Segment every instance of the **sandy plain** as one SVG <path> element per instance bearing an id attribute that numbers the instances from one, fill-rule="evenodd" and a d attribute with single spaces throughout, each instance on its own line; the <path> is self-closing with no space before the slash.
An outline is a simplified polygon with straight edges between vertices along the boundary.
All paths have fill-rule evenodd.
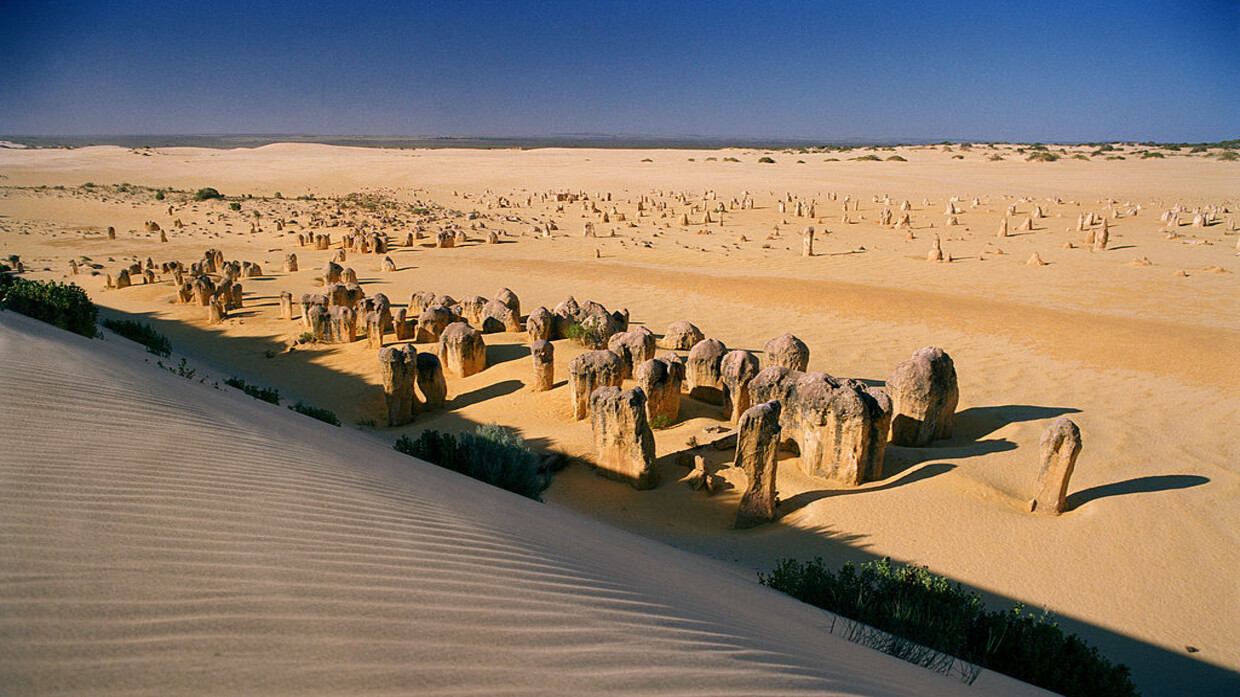
<path id="1" fill-rule="evenodd" d="M 1091 148 L 1070 148 L 1057 163 L 1026 162 L 1016 146 L 914 147 L 875 152 L 908 161 L 847 161 L 868 151 L 841 153 L 655 150 L 388 150 L 275 144 L 251 150 L 85 148 L 74 150 L 0 150 L 0 256 L 19 254 L 34 278 L 70 280 L 86 288 L 105 315 L 150 321 L 203 376 L 234 376 L 278 388 L 285 399 L 332 409 L 360 438 L 383 443 L 424 428 L 459 430 L 492 421 L 515 429 L 535 446 L 576 458 L 546 493 L 548 504 L 704 557 L 748 578 L 784 557 L 822 557 L 833 564 L 884 557 L 924 565 L 1000 601 L 1048 609 L 1114 660 L 1128 664 L 1144 694 L 1228 694 L 1239 684 L 1240 442 L 1232 435 L 1240 412 L 1240 286 L 1235 227 L 1240 171 L 1234 163 L 1179 153 L 1147 161 L 1123 147 L 1124 160 L 1070 158 Z M 383 292 L 400 306 L 417 290 L 489 297 L 502 286 L 517 292 L 524 312 L 574 296 L 629 310 L 633 321 L 659 334 L 673 321 L 688 320 L 730 347 L 759 351 L 767 339 L 789 331 L 810 345 L 810 369 L 881 383 L 914 349 L 935 344 L 953 355 L 962 390 L 955 435 L 928 448 L 889 448 L 883 479 L 849 490 L 805 476 L 790 455 L 781 461 L 779 488 L 785 515 L 776 523 L 745 532 L 729 528 L 744 477 L 732 467 L 719 470 L 733 488 L 709 497 L 684 485 L 676 454 L 722 420 L 716 407 L 687 400 L 679 423 L 655 433 L 664 484 L 642 493 L 591 471 L 591 428 L 569 418 L 565 364 L 582 349 L 557 341 L 557 388 L 534 394 L 524 334 L 488 334 L 488 370 L 466 379 L 449 378 L 450 407 L 399 429 L 381 428 L 383 403 L 374 351 L 363 344 L 288 346 L 304 329 L 277 316 L 279 292 L 308 293 L 332 253 L 297 246 L 297 232 L 343 233 L 367 223 L 399 242 L 419 225 L 432 234 L 447 222 L 463 227 L 472 242 L 450 249 L 395 245 L 396 273 L 379 273 L 381 255 L 348 255 L 367 293 Z M 120 290 L 105 289 L 105 276 L 138 259 L 196 261 L 208 247 L 263 266 L 266 276 L 244 280 L 246 307 L 220 325 L 209 326 L 202 308 L 176 304 L 170 279 Z M 1030 516 L 1041 430 L 1058 415 L 1078 422 L 1085 437 L 1065 516 Z M 1110 249 L 1096 252 L 1082 243 L 1076 217 L 1090 211 L 1109 218 Z M 194 202 L 176 192 L 157 202 L 148 187 L 193 191 L 206 185 L 245 199 L 237 212 L 221 201 Z M 876 224 L 879 212 L 910 201 L 911 231 Z M 625 220 L 605 222 L 582 202 L 555 202 L 556 193 L 585 194 L 601 211 L 625 213 Z M 778 212 L 778 200 L 814 201 L 815 219 Z M 800 231 L 807 224 L 818 229 L 815 257 L 802 257 Z M 1192 210 L 1210 205 L 1221 212 L 1213 225 L 1193 227 Z M 953 261 L 933 264 L 924 259 L 936 234 Z M 67 261 L 85 257 L 101 268 L 70 277 Z M 1171 229 L 1159 215 L 1178 204 L 1184 223 Z M 1046 213 L 1028 232 L 1017 229 L 1036 205 Z M 668 209 L 639 216 L 635 205 L 643 197 Z M 703 212 L 723 203 L 722 223 L 703 224 Z M 84 430 L 107 425 L 107 414 L 83 415 Z M 281 260 L 296 251 L 302 270 L 283 274 Z M 1010 237 L 996 237 L 1000 221 L 1013 204 Z M 153 220 L 169 234 L 166 244 L 144 229 Z M 945 208 L 954 196 L 959 225 L 948 225 Z M 558 228 L 548 239 L 530 231 L 550 221 Z M 481 244 L 488 230 L 502 230 L 501 245 Z M 711 465 L 724 467 L 732 454 L 715 451 Z M 585 222 L 594 222 L 599 238 L 582 238 Z M 747 193 L 754 209 L 728 207 Z M 1035 251 L 1048 265 L 1025 264 Z"/>

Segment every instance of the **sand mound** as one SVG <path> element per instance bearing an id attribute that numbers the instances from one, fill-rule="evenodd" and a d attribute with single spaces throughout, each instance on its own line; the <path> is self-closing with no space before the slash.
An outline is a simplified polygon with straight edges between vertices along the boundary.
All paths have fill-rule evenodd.
<path id="1" fill-rule="evenodd" d="M 128 345 L 87 340 L 7 312 L 0 314 L 0 437 L 0 684 L 19 694 L 335 693 L 470 694 L 980 694 L 962 684 L 825 634 L 826 615 L 763 588 L 724 566 L 495 489 L 395 453 L 383 442 L 168 373 Z M 986 673 L 983 693 L 1038 694 L 1037 690 Z"/>

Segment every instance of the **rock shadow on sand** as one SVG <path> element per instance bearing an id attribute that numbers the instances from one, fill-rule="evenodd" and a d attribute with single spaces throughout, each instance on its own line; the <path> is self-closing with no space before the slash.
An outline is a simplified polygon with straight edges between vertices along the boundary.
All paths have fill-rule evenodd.
<path id="1" fill-rule="evenodd" d="M 1080 409 L 1069 407 L 1048 407 L 1032 405 L 998 405 L 996 406 L 974 407 L 958 412 L 955 417 L 954 437 L 946 443 L 951 447 L 950 443 L 962 441 L 976 441 L 1010 424 L 1015 423 L 1052 419 L 1069 414 L 1080 413 Z"/>
<path id="2" fill-rule="evenodd" d="M 1089 488 L 1069 495 L 1066 502 L 1068 510 L 1074 510 L 1090 502 L 1107 497 L 1144 493 L 1153 493 L 1194 487 L 1209 483 L 1210 479 L 1205 476 L 1176 474 L 1177 475 L 1155 475 L 1138 477 L 1123 481 Z"/>
<path id="3" fill-rule="evenodd" d="M 935 462 L 903 473 L 895 479 L 879 485 L 842 489 L 827 489 L 802 492 L 779 502 L 778 511 L 781 517 L 824 498 L 882 491 L 919 482 L 950 471 L 956 467 L 951 463 Z"/>

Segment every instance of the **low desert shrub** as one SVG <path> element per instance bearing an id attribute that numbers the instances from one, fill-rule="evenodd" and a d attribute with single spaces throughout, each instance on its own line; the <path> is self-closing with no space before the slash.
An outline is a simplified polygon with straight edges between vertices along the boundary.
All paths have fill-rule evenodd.
<path id="1" fill-rule="evenodd" d="M 212 187 L 206 187 L 198 189 L 194 194 L 193 197 L 195 201 L 201 201 L 213 199 L 222 199 L 223 197 L 219 191 Z"/>
<path id="2" fill-rule="evenodd" d="M 1165 155 L 1163 153 L 1155 151 L 1146 151 L 1141 154 L 1141 159 L 1165 159 Z"/>
<path id="3" fill-rule="evenodd" d="M 150 324 L 129 320 L 123 320 L 105 319 L 102 323 L 104 327 L 130 340 L 145 346 L 150 353 L 164 357 L 169 357 L 171 350 L 171 344 L 168 338 L 157 331 Z"/>
<path id="4" fill-rule="evenodd" d="M 652 429 L 659 430 L 669 428 L 672 424 L 672 419 L 666 414 L 661 413 L 656 415 L 649 420 L 649 424 Z"/>
<path id="5" fill-rule="evenodd" d="M 225 384 L 240 390 L 252 397 L 259 400 L 278 405 L 280 401 L 278 389 L 249 384 L 244 379 L 233 377 L 225 380 Z"/>
<path id="6" fill-rule="evenodd" d="M 298 401 L 297 403 L 288 407 L 289 409 L 302 414 L 337 427 L 341 426 L 341 422 L 334 412 L 329 410 L 308 405 Z"/>
<path id="7" fill-rule="evenodd" d="M 770 574 L 759 574 L 759 582 L 803 601 L 902 639 L 873 644 L 899 657 L 916 656 L 916 662 L 925 665 L 926 649 L 955 657 L 981 667 L 991 669 L 1066 696 L 1130 697 L 1138 694 L 1125 665 L 1114 665 L 1076 635 L 1066 635 L 1047 613 L 1028 613 L 1020 603 L 1006 611 L 987 611 L 979 595 L 928 571 L 925 567 L 895 565 L 887 558 L 857 566 L 845 564 L 838 573 L 827 570 L 819 557 L 811 562 L 782 559 Z"/>
<path id="8" fill-rule="evenodd" d="M 850 161 L 880 161 L 881 159 L 878 155 L 872 154 L 865 155 L 849 158 Z"/>
<path id="9" fill-rule="evenodd" d="M 774 159 L 768 156 L 763 156 L 756 161 L 759 163 L 764 163 L 769 164 L 776 163 Z"/>
<path id="10" fill-rule="evenodd" d="M 893 155 L 886 158 L 887 161 L 903 162 L 907 162 L 907 159 L 899 155 Z"/>
<path id="11" fill-rule="evenodd" d="M 241 204 L 238 202 L 230 202 L 229 205 L 230 210 L 237 211 L 241 210 Z"/>
<path id="12" fill-rule="evenodd" d="M 1222 153 L 1218 158 L 1221 161 L 1235 161 L 1240 160 L 1240 156 L 1235 151 L 1229 150 Z"/>
<path id="13" fill-rule="evenodd" d="M 1027 155 L 1026 160 L 1030 162 L 1053 162 L 1058 160 L 1060 156 L 1045 150 L 1037 150 Z"/>
<path id="14" fill-rule="evenodd" d="M 541 466 L 537 456 L 527 447 L 522 439 L 501 426 L 492 424 L 478 427 L 474 433 L 463 433 L 459 437 L 433 430 L 425 430 L 413 439 L 403 436 L 395 442 L 393 449 L 532 499 L 541 501 L 540 494 L 550 485 L 551 473 Z"/>
<path id="15" fill-rule="evenodd" d="M 6 272 L 0 272 L 0 309 L 8 309 L 83 336 L 96 337 L 97 310 L 84 290 L 77 285 L 46 281 L 28 280 Z"/>

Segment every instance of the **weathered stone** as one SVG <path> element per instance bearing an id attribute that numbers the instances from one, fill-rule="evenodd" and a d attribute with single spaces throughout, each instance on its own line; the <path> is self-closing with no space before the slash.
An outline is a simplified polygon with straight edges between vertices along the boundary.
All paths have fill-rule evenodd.
<path id="1" fill-rule="evenodd" d="M 293 300 L 291 292 L 286 291 L 282 291 L 280 295 L 280 315 L 282 319 L 290 320 L 293 319 Z"/>
<path id="2" fill-rule="evenodd" d="M 357 339 L 357 314 L 351 307 L 340 305 L 330 306 L 328 311 L 331 319 L 331 337 L 333 341 L 344 343 L 351 343 Z"/>
<path id="3" fill-rule="evenodd" d="M 428 409 L 442 409 L 446 402 L 447 387 L 442 365 L 438 357 L 433 353 L 419 351 L 416 355 L 417 377 L 417 386 Z M 413 351 L 413 346 L 406 344 L 404 348 L 408 351 Z"/>
<path id="4" fill-rule="evenodd" d="M 497 298 L 488 302 L 484 308 L 484 329 L 486 328 L 485 319 L 494 319 L 502 332 L 521 332 L 521 326 L 519 315 L 510 306 Z"/>
<path id="5" fill-rule="evenodd" d="M 328 261 L 323 268 L 323 280 L 324 286 L 334 285 L 342 282 L 343 267 L 333 261 Z"/>
<path id="6" fill-rule="evenodd" d="M 637 366 L 654 357 L 655 349 L 655 343 L 653 335 L 646 328 L 642 327 L 635 330 L 618 333 L 611 336 L 608 341 L 608 349 L 617 354 L 623 360 L 622 378 L 627 379 L 633 376 L 633 372 Z"/>
<path id="7" fill-rule="evenodd" d="M 810 475 L 834 480 L 846 485 L 855 486 L 865 482 L 874 466 L 874 437 L 878 434 L 874 422 L 882 417 L 874 411 L 873 397 L 853 386 L 823 379 L 809 380 L 802 378 L 796 383 L 798 412 L 796 416 L 798 427 L 794 434 L 800 450 L 802 467 Z"/>
<path id="8" fill-rule="evenodd" d="M 365 315 L 365 329 L 369 348 L 376 349 L 382 348 L 384 343 L 384 329 L 380 313 L 372 311 Z"/>
<path id="9" fill-rule="evenodd" d="M 452 324 L 456 319 L 452 312 L 442 305 L 433 305 L 422 312 L 419 316 L 417 322 L 417 342 L 422 343 L 437 342 L 448 325 Z"/>
<path id="10" fill-rule="evenodd" d="M 693 346 L 689 353 L 687 365 L 687 379 L 690 395 L 696 399 L 715 404 L 723 404 L 720 364 L 727 349 L 723 343 L 715 339 L 704 339 Z"/>
<path id="11" fill-rule="evenodd" d="M 747 384 L 759 373 L 759 360 L 748 351 L 740 350 L 733 350 L 724 355 L 720 363 L 720 381 L 722 385 L 725 418 L 730 421 L 738 419 L 749 407 L 751 403 Z"/>
<path id="12" fill-rule="evenodd" d="M 416 352 L 412 354 L 401 348 L 393 347 L 385 347 L 380 350 L 378 354 L 388 418 L 388 427 L 403 426 L 412 420 L 417 399 L 414 390 L 417 375 Z"/>
<path id="13" fill-rule="evenodd" d="M 347 285 L 351 284 L 355 285 L 358 284 L 358 278 L 355 270 L 351 267 L 345 267 L 341 273 L 340 278 L 341 278 L 341 282 Z"/>
<path id="14" fill-rule="evenodd" d="M 390 256 L 385 255 L 381 262 L 380 271 L 383 272 L 395 272 L 397 268 L 395 263 Z"/>
<path id="15" fill-rule="evenodd" d="M 511 290 L 507 288 L 502 288 L 494 295 L 494 300 L 498 301 L 509 307 L 512 311 L 519 319 L 521 312 L 520 302 L 518 296 Z"/>
<path id="16" fill-rule="evenodd" d="M 891 444 L 909 447 L 925 447 L 933 441 L 951 438 L 959 396 L 956 373 L 952 359 L 941 348 L 927 347 L 916 351 L 910 360 L 898 365 L 887 382 L 887 390 L 893 403 Z"/>
<path id="17" fill-rule="evenodd" d="M 298 260 L 296 253 L 288 253 L 285 258 L 284 265 L 284 270 L 287 274 L 299 271 Z"/>
<path id="18" fill-rule="evenodd" d="M 618 387 L 599 387 L 590 395 L 590 410 L 597 462 L 600 472 L 606 476 L 628 482 L 637 489 L 648 489 L 657 486 L 657 473 L 655 469 L 655 447 L 654 438 L 646 416 L 646 395 L 639 386 L 624 392 Z"/>
<path id="19" fill-rule="evenodd" d="M 300 299 L 301 311 L 301 316 L 304 326 L 308 329 L 312 329 L 311 320 L 309 314 L 310 307 L 317 306 L 323 308 L 325 312 L 328 305 L 328 301 L 327 297 L 321 294 L 303 294 Z"/>
<path id="20" fill-rule="evenodd" d="M 458 303 L 460 316 L 472 325 L 481 326 L 486 316 L 485 309 L 488 303 L 486 299 L 477 295 L 469 295 L 462 298 Z"/>
<path id="21" fill-rule="evenodd" d="M 775 365 L 781 365 L 793 371 L 806 371 L 808 367 L 810 352 L 806 344 L 789 332 L 766 342 L 763 349 L 762 367 L 769 367 Z"/>
<path id="22" fill-rule="evenodd" d="M 533 363 L 534 375 L 532 390 L 538 392 L 551 390 L 554 385 L 554 346 L 551 342 L 544 340 L 537 340 L 529 344 Z"/>
<path id="23" fill-rule="evenodd" d="M 308 329 L 313 338 L 317 342 L 331 342 L 331 319 L 326 306 L 317 304 L 303 305 L 305 311 L 303 315 Z"/>
<path id="24" fill-rule="evenodd" d="M 435 304 L 435 300 L 436 294 L 430 291 L 419 291 L 412 294 L 408 306 L 408 314 L 412 317 L 417 317 L 424 311 Z"/>
<path id="25" fill-rule="evenodd" d="M 694 325 L 686 321 L 680 321 L 670 324 L 660 343 L 661 347 L 672 350 L 689 350 L 705 338 L 704 334 Z"/>
<path id="26" fill-rule="evenodd" d="M 614 352 L 602 350 L 597 350 L 581 354 L 570 361 L 568 367 L 570 378 L 570 394 L 574 420 L 582 420 L 588 416 L 591 392 L 601 387 L 619 387 L 622 383 L 623 362 Z"/>
<path id="27" fill-rule="evenodd" d="M 131 287 L 131 280 L 130 271 L 127 269 L 121 269 L 118 273 L 115 282 L 115 288 L 120 289 Z"/>
<path id="28" fill-rule="evenodd" d="M 814 256 L 814 245 L 815 231 L 812 226 L 807 226 L 803 232 L 803 256 L 808 257 Z"/>
<path id="29" fill-rule="evenodd" d="M 776 401 L 769 401 L 749 408 L 739 416 L 735 464 L 747 475 L 748 484 L 740 502 L 735 523 L 735 528 L 747 528 L 775 520 L 777 516 L 778 496 L 776 490 L 777 459 L 781 428 L 780 423 L 781 404 Z"/>
<path id="30" fill-rule="evenodd" d="M 207 307 L 215 291 L 215 285 L 206 275 L 199 275 L 193 280 L 194 296 L 196 304 L 203 307 Z"/>
<path id="31" fill-rule="evenodd" d="M 221 323 L 227 316 L 227 310 L 223 300 L 218 298 L 214 298 L 209 301 L 208 310 L 208 323 L 213 325 Z"/>
<path id="32" fill-rule="evenodd" d="M 438 233 L 436 237 L 436 248 L 451 248 L 455 247 L 456 239 L 452 232 L 444 230 Z"/>
<path id="33" fill-rule="evenodd" d="M 530 312 L 526 320 L 526 330 L 530 342 L 543 341 L 548 341 L 556 337 L 554 315 L 543 306 L 539 306 Z"/>
<path id="34" fill-rule="evenodd" d="M 464 378 L 483 371 L 486 367 L 486 345 L 480 332 L 464 322 L 454 322 L 444 329 L 439 340 L 438 355 L 445 372 Z"/>
<path id="35" fill-rule="evenodd" d="M 661 359 L 649 359 L 638 365 L 632 375 L 647 396 L 647 413 L 650 423 L 663 427 L 670 426 L 677 421 L 680 403 L 682 373 L 668 362 Z"/>
<path id="36" fill-rule="evenodd" d="M 1066 497 L 1070 479 L 1073 473 L 1077 458 L 1082 448 L 1082 440 L 1078 425 L 1063 416 L 1053 421 L 1042 434 L 1040 441 L 1040 453 L 1041 461 L 1037 496 L 1029 502 L 1030 510 L 1041 515 L 1058 515 L 1066 511 Z"/>
<path id="37" fill-rule="evenodd" d="M 393 318 L 393 327 L 396 341 L 401 341 L 414 340 L 416 332 L 416 323 L 408 321 L 406 308 L 399 308 L 396 312 Z"/>

